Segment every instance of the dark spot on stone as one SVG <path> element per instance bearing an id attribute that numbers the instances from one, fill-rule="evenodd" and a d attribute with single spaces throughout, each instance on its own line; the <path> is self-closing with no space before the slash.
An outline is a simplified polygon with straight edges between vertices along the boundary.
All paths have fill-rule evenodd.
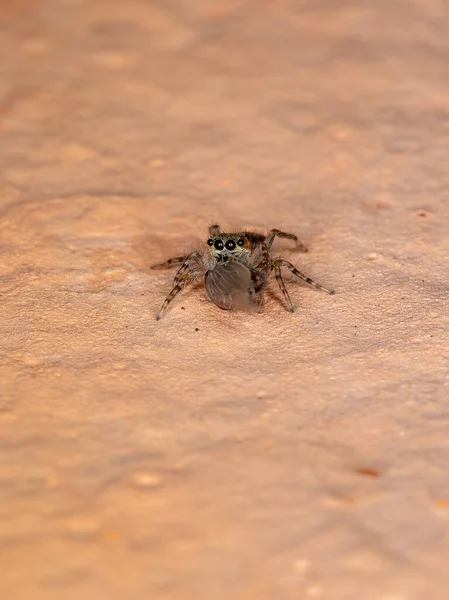
<path id="1" fill-rule="evenodd" d="M 361 205 L 362 210 L 369 213 L 375 213 L 382 210 L 386 210 L 390 208 L 391 208 L 391 204 L 387 201 L 379 200 L 378 201 L 374 201 L 362 202 Z"/>
<path id="2" fill-rule="evenodd" d="M 354 470 L 355 472 L 356 473 L 360 475 L 365 477 L 376 478 L 380 476 L 381 472 L 378 470 L 374 468 L 368 467 L 359 467 Z"/>
<path id="3" fill-rule="evenodd" d="M 345 504 L 350 505 L 355 503 L 356 501 L 354 497 L 348 496 L 338 495 L 333 496 L 333 498 L 334 500 L 343 504 Z"/>
<path id="4" fill-rule="evenodd" d="M 199 328 L 195 328 L 195 331 L 199 331 Z"/>

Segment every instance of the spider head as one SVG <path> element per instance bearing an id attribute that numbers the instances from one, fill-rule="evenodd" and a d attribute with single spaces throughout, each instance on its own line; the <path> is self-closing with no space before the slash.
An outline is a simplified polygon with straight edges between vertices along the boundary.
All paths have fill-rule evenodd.
<path id="1" fill-rule="evenodd" d="M 251 250 L 244 236 L 240 234 L 221 234 L 221 233 L 208 239 L 207 243 L 210 248 L 210 253 L 217 262 L 227 262 L 231 257 L 245 263 L 247 258 L 248 260 L 251 253 Z"/>

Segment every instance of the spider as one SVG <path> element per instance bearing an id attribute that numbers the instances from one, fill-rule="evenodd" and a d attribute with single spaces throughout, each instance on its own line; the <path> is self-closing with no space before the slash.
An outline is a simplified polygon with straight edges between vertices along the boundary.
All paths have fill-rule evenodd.
<path id="1" fill-rule="evenodd" d="M 225 310 L 242 309 L 262 309 L 267 280 L 273 271 L 279 286 L 285 298 L 290 313 L 295 310 L 282 277 L 281 268 L 286 267 L 297 277 L 315 288 L 334 294 L 333 290 L 325 288 L 300 272 L 287 260 L 272 255 L 274 241 L 276 237 L 289 239 L 295 241 L 299 250 L 307 252 L 306 248 L 300 243 L 296 235 L 275 229 L 270 230 L 267 235 L 256 232 L 248 231 L 229 233 L 222 232 L 218 224 L 210 226 L 207 246 L 202 253 L 196 251 L 186 255 L 172 258 L 163 263 L 152 266 L 151 269 L 166 269 L 177 265 L 181 265 L 174 279 L 174 286 L 166 298 L 156 319 L 161 320 L 169 305 L 183 288 L 204 275 L 207 294 L 216 305 Z"/>

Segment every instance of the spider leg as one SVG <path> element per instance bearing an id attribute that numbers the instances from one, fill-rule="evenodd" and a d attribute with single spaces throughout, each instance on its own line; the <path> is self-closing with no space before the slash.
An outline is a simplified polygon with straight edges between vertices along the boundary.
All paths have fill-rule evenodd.
<path id="1" fill-rule="evenodd" d="M 263 242 L 262 243 L 262 259 L 261 270 L 266 274 L 267 278 L 270 270 L 271 270 L 270 251 L 271 246 L 269 246 L 265 241 Z"/>
<path id="2" fill-rule="evenodd" d="M 286 239 L 290 239 L 296 242 L 297 249 L 303 252 L 308 252 L 307 247 L 299 241 L 297 236 L 294 234 L 284 232 L 277 229 L 272 229 L 268 234 L 266 240 L 266 244 L 270 250 L 274 242 L 275 237 L 283 238 Z"/>
<path id="3" fill-rule="evenodd" d="M 209 234 L 211 237 L 215 237 L 217 235 L 221 232 L 221 229 L 219 225 L 218 224 L 214 224 L 209 227 Z"/>
<path id="4" fill-rule="evenodd" d="M 192 273 L 186 273 L 184 277 L 181 282 L 176 284 L 172 289 L 166 298 L 156 318 L 158 321 L 161 320 L 168 307 L 173 300 L 179 292 L 196 278 Z"/>
<path id="5" fill-rule="evenodd" d="M 174 279 L 174 286 L 166 298 L 156 318 L 157 320 L 161 320 L 168 307 L 180 291 L 198 277 L 198 273 L 194 267 L 201 263 L 201 258 L 199 254 L 195 252 L 184 257 L 184 260 Z"/>
<path id="6" fill-rule="evenodd" d="M 258 292 L 264 289 L 266 285 L 267 281 L 267 277 L 266 273 L 260 270 L 256 269 L 252 267 L 248 267 L 252 275 L 252 280 L 254 284 L 254 288 L 256 292 Z"/>
<path id="7" fill-rule="evenodd" d="M 272 263 L 270 256 L 270 248 L 265 241 L 262 241 L 256 252 L 255 251 L 251 259 L 251 265 L 249 268 L 254 268 L 262 273 L 264 273 L 266 278 L 267 278 L 273 268 Z"/>
<path id="8" fill-rule="evenodd" d="M 251 273 L 251 277 L 253 288 L 251 294 L 253 297 L 255 305 L 262 309 L 264 305 L 264 295 L 267 283 L 268 277 L 267 273 L 256 269 L 252 267 L 248 267 Z"/>
<path id="9" fill-rule="evenodd" d="M 269 253 L 269 249 L 265 242 L 261 240 L 261 251 L 252 266 L 248 266 L 252 274 L 253 292 L 256 304 L 262 309 L 264 302 L 264 295 L 269 275 L 273 267 L 272 267 Z"/>
<path id="10" fill-rule="evenodd" d="M 279 286 L 286 300 L 288 307 L 289 312 L 294 312 L 295 310 L 289 294 L 285 284 L 282 277 L 281 270 L 279 263 L 276 261 L 274 264 L 274 270 L 276 279 Z"/>
<path id="11" fill-rule="evenodd" d="M 280 267 L 284 266 L 288 268 L 293 274 L 307 283 L 313 287 L 317 289 L 325 291 L 332 295 L 336 292 L 326 288 L 315 282 L 310 278 L 305 275 L 299 271 L 289 262 L 287 260 L 278 258 L 274 260 L 274 266 L 278 265 Z"/>
<path id="12" fill-rule="evenodd" d="M 174 257 L 169 259 L 165 262 L 151 266 L 151 269 L 156 270 L 158 270 L 167 269 L 184 262 L 187 256 L 177 256 L 179 257 Z"/>

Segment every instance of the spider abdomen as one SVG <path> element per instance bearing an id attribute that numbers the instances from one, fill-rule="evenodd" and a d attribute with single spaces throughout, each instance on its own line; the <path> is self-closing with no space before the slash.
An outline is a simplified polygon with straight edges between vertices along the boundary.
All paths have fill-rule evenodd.
<path id="1" fill-rule="evenodd" d="M 252 271 L 239 261 L 232 260 L 227 262 L 219 263 L 214 269 L 207 271 L 205 278 L 205 283 L 206 291 L 210 299 L 220 308 L 227 310 L 250 310 L 259 306 L 256 298 L 254 277 Z"/>

